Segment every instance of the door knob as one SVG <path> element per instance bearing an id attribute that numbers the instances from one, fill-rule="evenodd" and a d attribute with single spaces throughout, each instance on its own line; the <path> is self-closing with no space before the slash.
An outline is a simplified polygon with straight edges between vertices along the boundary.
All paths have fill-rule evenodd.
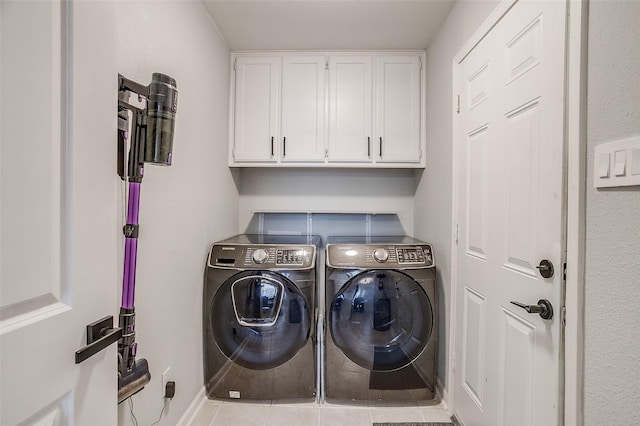
<path id="1" fill-rule="evenodd" d="M 554 273 L 554 271 L 553 264 L 548 260 L 545 259 L 540 261 L 539 265 L 535 267 L 540 271 L 541 276 L 545 278 L 549 278 L 553 277 Z"/>
<path id="2" fill-rule="evenodd" d="M 87 337 L 87 345 L 75 352 L 75 363 L 78 364 L 102 350 L 113 343 L 117 342 L 123 335 L 123 329 L 119 327 L 113 328 L 113 316 L 108 316 L 86 326 Z"/>
<path id="3" fill-rule="evenodd" d="M 536 305 L 526 305 L 515 301 L 511 301 L 511 303 L 526 310 L 529 313 L 539 314 L 542 319 L 548 320 L 552 319 L 553 315 L 553 309 L 551 304 L 548 300 L 544 299 L 540 299 Z"/>

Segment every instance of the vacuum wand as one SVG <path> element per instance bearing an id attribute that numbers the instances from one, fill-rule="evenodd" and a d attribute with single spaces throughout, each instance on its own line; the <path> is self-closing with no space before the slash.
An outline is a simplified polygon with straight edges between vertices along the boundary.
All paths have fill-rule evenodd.
<path id="1" fill-rule="evenodd" d="M 171 165 L 175 115 L 177 108 L 177 89 L 175 80 L 163 74 L 154 73 L 149 86 L 143 86 L 120 75 L 118 79 L 119 100 L 118 107 L 118 162 L 117 171 L 122 180 L 128 181 L 127 221 L 123 228 L 125 240 L 122 299 L 118 324 L 123 330 L 123 335 L 118 344 L 118 404 L 141 390 L 149 383 L 151 378 L 147 361 L 143 359 L 136 360 L 137 344 L 135 340 L 135 309 L 134 305 L 140 193 L 141 180 L 144 174 L 144 163 Z M 145 108 L 140 108 L 129 103 L 129 97 L 133 93 L 138 95 L 138 101 L 145 101 Z"/>

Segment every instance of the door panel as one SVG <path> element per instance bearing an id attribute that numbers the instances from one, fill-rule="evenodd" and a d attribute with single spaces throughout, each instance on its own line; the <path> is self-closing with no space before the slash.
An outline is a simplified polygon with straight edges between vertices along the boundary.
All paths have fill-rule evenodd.
<path id="1" fill-rule="evenodd" d="M 48 306 L 60 302 L 60 241 L 59 227 L 61 206 L 61 142 L 59 133 L 62 122 L 60 106 L 62 95 L 60 69 L 61 29 L 61 16 L 60 5 L 24 5 L 14 1 L 2 5 L 2 242 L 2 305 L 5 310 L 12 306 L 14 314 L 24 314 L 38 307 Z M 33 258 L 24 255 L 36 247 L 42 249 L 37 259 L 38 268 L 33 267 Z M 13 277 L 18 277 L 30 285 L 8 286 Z M 20 36 L 27 29 L 34 29 L 34 37 Z M 29 224 L 30 233 L 21 226 L 11 226 L 22 222 Z M 19 176 L 20 191 L 12 190 L 14 184 Z M 20 39 L 21 43 L 9 43 L 10 38 Z M 35 122 L 28 122 L 24 117 L 34 117 Z M 33 93 L 37 102 L 29 97 L 27 93 Z M 20 25 L 30 25 L 21 30 Z"/>
<path id="2" fill-rule="evenodd" d="M 484 367 L 485 342 L 486 338 L 485 331 L 486 303 L 486 298 L 469 288 L 465 288 L 462 359 L 462 385 L 477 405 L 482 408 L 484 397 L 484 380 L 485 376 Z"/>
<path id="3" fill-rule="evenodd" d="M 541 43 L 541 37 L 542 33 L 541 26 L 541 21 L 542 15 L 539 15 L 507 44 L 506 48 L 507 66 L 508 73 L 507 78 L 507 84 L 511 83 L 515 80 L 520 77 L 540 63 Z"/>
<path id="4" fill-rule="evenodd" d="M 533 415 L 535 343 L 536 327 L 524 319 L 505 309 L 502 309 L 500 320 L 500 334 L 498 383 L 499 391 L 499 425 L 520 425 L 525 426 L 532 425 Z"/>
<path id="5" fill-rule="evenodd" d="M 508 191 L 506 211 L 507 223 L 507 249 L 504 267 L 528 275 L 535 278 L 537 272 L 535 268 L 537 264 L 536 253 L 538 227 L 537 213 L 535 208 L 537 195 L 540 191 L 538 175 L 543 164 L 539 162 L 540 127 L 539 104 L 534 101 L 507 115 L 506 120 L 506 142 L 508 154 L 506 176 L 508 184 Z"/>
<path id="6" fill-rule="evenodd" d="M 564 73 L 565 6 L 563 2 L 540 2 L 519 0 L 498 22 L 458 66 L 461 107 L 456 126 L 457 139 L 458 201 L 457 293 L 455 353 L 462 356 L 461 371 L 454 371 L 454 411 L 465 425 L 557 425 L 560 413 L 560 347 L 562 292 L 562 237 Z M 548 321 L 515 305 L 512 300 L 534 306 L 540 298 L 549 300 L 557 313 Z M 557 271 L 552 278 L 543 278 L 537 268 L 542 259 L 550 259 Z"/>
<path id="7" fill-rule="evenodd" d="M 473 109 L 489 98 L 489 64 L 485 63 L 474 73 L 467 80 L 468 87 L 467 92 L 468 95 L 466 101 L 468 110 Z"/>
<path id="8" fill-rule="evenodd" d="M 468 180 L 466 198 L 467 211 L 466 216 L 467 235 L 466 244 L 466 253 L 479 259 L 486 260 L 488 235 L 488 206 L 487 157 L 487 141 L 488 127 L 485 126 L 469 135 L 467 142 L 468 157 L 467 170 Z"/>

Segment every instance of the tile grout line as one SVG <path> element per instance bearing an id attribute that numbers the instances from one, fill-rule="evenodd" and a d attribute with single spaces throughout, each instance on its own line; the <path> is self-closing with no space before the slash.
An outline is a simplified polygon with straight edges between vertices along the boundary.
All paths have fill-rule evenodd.
<path id="1" fill-rule="evenodd" d="M 257 426 L 262 426 L 269 425 L 272 420 L 277 422 L 279 418 L 275 411 L 277 406 L 286 409 L 301 408 L 315 410 L 316 416 L 316 422 L 311 421 L 309 426 L 314 423 L 318 426 L 322 426 L 325 415 L 333 409 L 339 409 L 352 411 L 368 409 L 367 422 L 370 426 L 375 421 L 393 421 L 434 422 L 445 422 L 444 418 L 442 414 L 447 414 L 445 410 L 439 407 L 431 407 L 435 409 L 433 415 L 425 410 L 426 407 L 419 406 L 405 407 L 387 407 L 361 406 L 353 407 L 349 406 L 320 404 L 316 406 L 310 406 L 306 404 L 299 406 L 285 404 L 281 405 L 272 403 L 267 404 L 247 404 L 254 406 L 261 406 L 268 409 L 262 422 L 256 423 Z M 228 409 L 241 405 L 230 401 L 223 401 L 214 411 L 210 421 L 206 423 L 209 426 L 216 426 L 216 421 L 220 421 L 225 412 L 224 407 Z M 399 408 L 412 408 L 408 411 L 418 410 L 414 413 L 418 416 L 413 415 L 403 419 L 397 418 Z M 450 422 L 450 416 L 446 415 L 446 422 Z M 388 408 L 390 412 L 385 413 L 385 408 Z"/>
<path id="2" fill-rule="evenodd" d="M 215 413 L 212 418 L 210 424 L 209 422 L 209 426 L 213 426 L 215 422 L 215 420 L 219 413 L 221 409 L 222 405 L 221 403 L 219 406 L 218 404 L 216 411 L 215 409 Z"/>

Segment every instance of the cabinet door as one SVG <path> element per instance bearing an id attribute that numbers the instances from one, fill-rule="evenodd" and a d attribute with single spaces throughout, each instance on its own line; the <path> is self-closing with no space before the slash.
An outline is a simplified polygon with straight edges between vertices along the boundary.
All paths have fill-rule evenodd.
<path id="1" fill-rule="evenodd" d="M 372 113 L 372 56 L 336 56 L 329 59 L 329 137 L 328 158 L 330 162 L 370 162 L 373 154 Z"/>
<path id="2" fill-rule="evenodd" d="M 245 57 L 236 57 L 235 76 L 234 136 L 233 159 L 237 162 L 248 162 L 253 161 L 260 162 L 271 161 L 275 162 L 277 158 L 277 141 L 279 137 L 277 133 L 278 117 L 278 103 L 280 68 L 280 57 Z"/>
<path id="3" fill-rule="evenodd" d="M 326 56 L 314 56 L 296 55 L 283 57 L 281 110 L 282 114 L 281 137 L 281 161 L 288 162 L 324 161 L 325 153 L 325 100 Z"/>
<path id="4" fill-rule="evenodd" d="M 376 162 L 382 163 L 399 162 L 406 162 L 419 163 L 421 155 L 420 126 L 420 96 L 421 92 L 420 83 L 420 68 L 421 62 L 419 55 L 391 55 L 377 57 L 376 80 L 376 129 L 375 152 Z"/>

